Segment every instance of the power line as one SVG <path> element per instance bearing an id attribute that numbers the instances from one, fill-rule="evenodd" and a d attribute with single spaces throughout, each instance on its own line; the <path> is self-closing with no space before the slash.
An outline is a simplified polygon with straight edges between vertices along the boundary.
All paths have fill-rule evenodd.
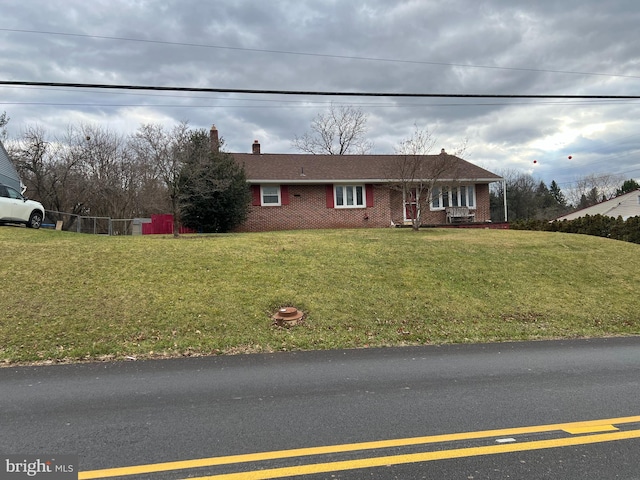
<path id="1" fill-rule="evenodd" d="M 485 65 L 464 64 L 415 60 L 395 59 L 372 57 L 339 55 L 267 49 L 262 49 L 226 46 L 181 42 L 175 42 L 135 38 L 94 35 L 60 32 L 19 29 L 0 28 L 0 31 L 72 37 L 123 41 L 167 45 L 229 50 L 262 53 L 330 58 L 352 60 L 425 65 L 458 67 L 514 71 L 567 74 L 576 75 L 613 77 L 638 79 L 640 76 L 592 72 L 570 71 L 547 69 L 540 69 L 516 67 L 504 67 Z"/>
<path id="2" fill-rule="evenodd" d="M 0 105 L 45 106 L 80 107 L 111 108 L 134 107 L 177 108 L 182 109 L 215 108 L 275 109 L 280 108 L 315 109 L 319 106 L 327 106 L 329 102 L 307 102 L 303 103 L 296 101 L 272 100 L 282 105 L 218 104 L 171 104 L 149 103 L 118 103 L 54 102 L 16 101 L 0 101 Z M 371 103 L 332 103 L 336 105 L 344 105 L 373 108 L 414 108 L 437 107 L 467 107 L 507 106 L 528 106 L 565 105 L 589 107 L 596 105 L 613 105 L 617 103 L 553 102 L 538 102 L 534 103 L 504 102 L 478 103 L 472 103 Z M 187 99 L 196 99 L 200 97 L 177 97 Z M 628 104 L 637 104 L 640 102 L 628 102 Z M 229 101 L 234 99 L 218 99 Z M 255 101 L 250 98 L 245 101 Z M 257 100 L 263 102 L 268 100 Z"/>
<path id="3" fill-rule="evenodd" d="M 610 178 L 613 175 L 623 176 L 624 175 L 629 174 L 640 171 L 640 168 L 636 168 L 634 169 L 625 171 L 612 174 L 610 173 L 595 174 L 596 176 L 590 176 L 588 177 L 594 180 L 601 180 Z M 556 182 L 558 186 L 564 186 L 575 185 L 579 184 L 582 180 L 575 180 L 571 181 L 561 182 Z"/>
<path id="4" fill-rule="evenodd" d="M 435 93 L 409 93 L 387 92 L 327 91 L 279 90 L 219 88 L 199 87 L 179 87 L 105 84 L 50 82 L 4 81 L 0 80 L 0 85 L 20 86 L 82 88 L 128 90 L 197 92 L 273 95 L 320 96 L 382 97 L 399 98 L 483 98 L 544 99 L 614 99 L 618 100 L 633 99 L 640 99 L 640 95 L 576 95 L 554 94 L 471 94 Z"/>
<path id="5" fill-rule="evenodd" d="M 513 99 L 542 99 L 623 100 L 640 99 L 639 95 L 536 95 L 514 94 L 448 94 L 414 93 L 374 92 L 307 91 L 277 90 L 245 89 L 211 88 L 150 86 L 77 83 L 47 82 L 1 81 L 0 85 L 30 87 L 71 88 L 69 89 L 83 88 L 109 90 L 148 91 L 198 92 L 211 93 L 227 93 L 296 96 L 340 96 L 363 97 L 422 98 L 490 98 Z M 630 173 L 636 170 L 621 173 Z M 537 102 L 530 105 L 538 105 Z"/>
<path id="6" fill-rule="evenodd" d="M 570 100 L 562 102 L 558 101 L 515 102 L 451 103 L 365 103 L 361 102 L 357 103 L 350 102 L 343 105 L 372 107 L 387 107 L 391 108 L 404 107 L 458 107 L 481 106 L 507 106 L 528 105 L 533 106 L 556 105 L 587 106 L 607 105 L 634 104 L 639 102 L 632 102 L 622 99 L 608 101 L 604 99 Z M 1 105 L 34 105 L 57 106 L 100 106 L 104 107 L 111 106 L 149 106 L 188 108 L 211 107 L 200 105 L 169 105 L 147 104 L 120 104 L 49 102 L 0 102 Z M 100 93 L 112 95 L 123 95 L 169 99 L 195 100 L 199 99 L 237 101 L 228 97 L 220 97 L 185 95 L 176 95 L 160 94 L 120 91 L 104 91 Z M 263 99 L 249 98 L 241 101 L 279 103 L 290 105 L 304 102 L 303 108 L 314 108 L 336 102 L 330 101 L 308 101 L 276 99 Z M 27 86 L 6 86 L 6 88 L 53 91 L 64 91 L 71 92 L 78 89 L 72 88 L 68 89 Z M 216 105 L 217 107 L 252 107 L 245 105 Z M 97 93 L 90 90 L 80 90 L 81 93 Z"/>

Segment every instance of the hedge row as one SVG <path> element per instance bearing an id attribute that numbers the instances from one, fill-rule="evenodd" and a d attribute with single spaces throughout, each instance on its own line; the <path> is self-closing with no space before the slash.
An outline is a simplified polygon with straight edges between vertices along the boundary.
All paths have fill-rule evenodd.
<path id="1" fill-rule="evenodd" d="M 510 223 L 510 229 L 547 231 L 558 232 L 583 234 L 603 237 L 640 244 L 640 216 L 631 217 L 624 221 L 620 216 L 616 218 L 600 215 L 586 216 L 572 220 L 555 221 L 551 222 L 540 220 L 521 220 Z"/>

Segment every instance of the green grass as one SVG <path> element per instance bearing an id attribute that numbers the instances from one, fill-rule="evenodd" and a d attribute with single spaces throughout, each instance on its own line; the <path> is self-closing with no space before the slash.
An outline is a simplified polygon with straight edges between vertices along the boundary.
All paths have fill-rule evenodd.
<path id="1" fill-rule="evenodd" d="M 593 237 L 555 233 L 518 231 L 431 229 L 414 232 L 408 229 L 310 231 L 171 237 L 107 237 L 0 226 L 0 362 L 66 361 L 273 351 L 560 338 L 640 334 L 638 291 L 640 284 L 640 245 Z M 278 307 L 292 304 L 306 312 L 303 323 L 292 328 L 275 327 L 270 316 Z"/>

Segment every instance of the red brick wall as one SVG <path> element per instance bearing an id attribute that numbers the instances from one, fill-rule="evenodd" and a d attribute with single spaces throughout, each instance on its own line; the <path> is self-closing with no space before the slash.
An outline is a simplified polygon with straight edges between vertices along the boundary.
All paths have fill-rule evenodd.
<path id="1" fill-rule="evenodd" d="M 389 227 L 391 223 L 389 208 L 389 189 L 374 186 L 373 207 L 346 209 L 327 208 L 326 195 L 326 185 L 288 185 L 289 204 L 280 206 L 252 206 L 247 219 L 244 224 L 239 227 L 236 231 L 264 231 L 298 229 Z"/>
<path id="2" fill-rule="evenodd" d="M 476 192 L 476 199 L 475 222 L 489 222 L 491 217 L 490 212 L 490 199 L 489 184 L 478 184 L 475 186 Z"/>
<path id="3" fill-rule="evenodd" d="M 390 227 L 394 223 L 400 225 L 404 223 L 402 193 L 383 186 L 374 186 L 374 202 L 372 207 L 347 209 L 327 208 L 326 195 L 326 185 L 288 185 L 289 204 L 280 206 L 251 206 L 247 220 L 235 231 L 262 231 L 334 228 L 375 228 Z M 484 222 L 490 219 L 489 196 L 489 185 L 476 185 L 476 222 Z M 426 210 L 423 220 L 423 224 L 434 225 L 445 224 L 446 217 L 444 210 L 436 211 Z"/>
<path id="4" fill-rule="evenodd" d="M 476 196 L 476 209 L 471 211 L 475 212 L 475 222 L 486 222 L 490 220 L 490 209 L 489 188 L 489 184 L 475 184 Z M 394 223 L 402 225 L 404 220 L 402 192 L 398 191 L 390 191 L 391 217 Z M 426 210 L 423 214 L 423 225 L 442 225 L 446 223 L 446 214 L 444 210 L 431 211 L 428 206 Z"/>

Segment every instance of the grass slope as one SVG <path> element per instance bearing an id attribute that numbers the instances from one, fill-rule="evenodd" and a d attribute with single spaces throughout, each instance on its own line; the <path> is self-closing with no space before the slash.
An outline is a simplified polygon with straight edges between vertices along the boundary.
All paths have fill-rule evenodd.
<path id="1" fill-rule="evenodd" d="M 518 231 L 430 229 L 415 233 L 407 229 L 384 229 L 288 232 L 171 237 L 107 237 L 0 226 L 0 362 L 59 361 L 151 356 L 165 356 L 461 342 L 475 342 L 640 334 L 640 315 L 637 292 L 640 281 L 640 246 L 600 238 L 567 234 Z M 290 329 L 274 326 L 270 316 L 278 307 L 292 304 L 306 312 L 304 323 Z"/>

